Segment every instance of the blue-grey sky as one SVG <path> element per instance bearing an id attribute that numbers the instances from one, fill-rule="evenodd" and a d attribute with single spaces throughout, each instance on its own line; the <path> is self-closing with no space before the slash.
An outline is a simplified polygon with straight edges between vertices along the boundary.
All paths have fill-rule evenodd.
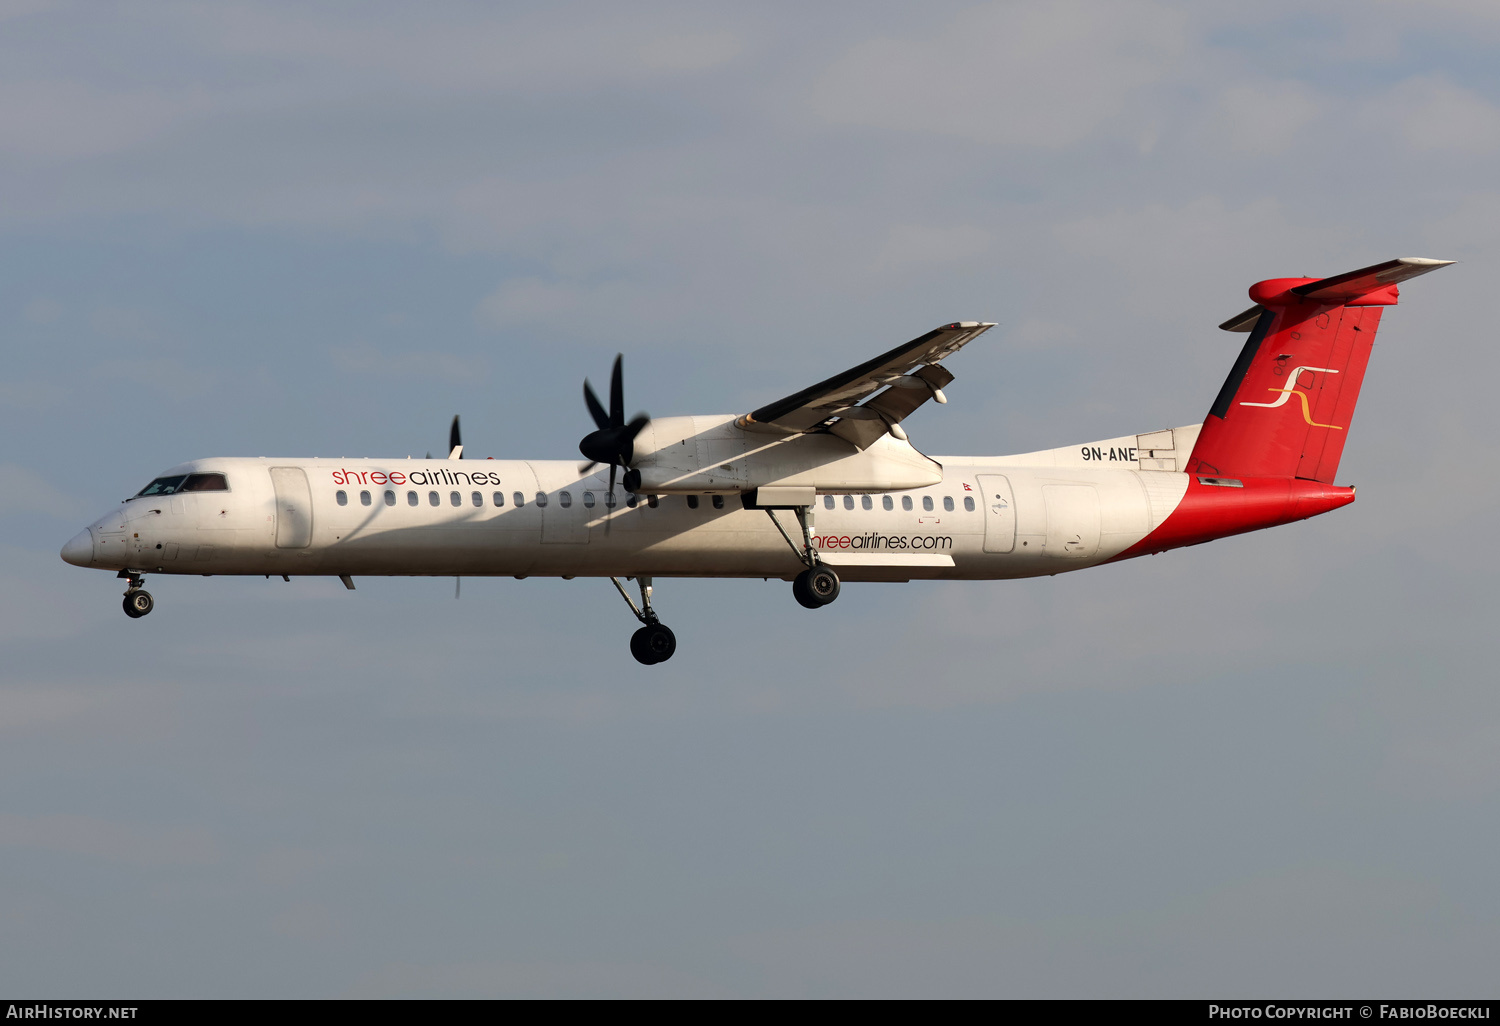
<path id="1" fill-rule="evenodd" d="M 1493 283 L 1500 232 L 1500 8 L 1478 0 L 1225 4 L 1133 0 L 894 4 L 88 3 L 0 1 L 0 547 L 0 990 L 72 996 L 924 996 L 1492 995 L 1500 934 L 1500 695 L 1491 663 L 1496 617 Z M 1017 452 L 1200 421 L 1239 345 L 1217 329 L 1258 278 L 1335 273 L 1403 254 L 1463 261 L 1411 284 L 1384 322 L 1339 478 L 1360 488 L 1357 504 L 1313 521 L 1085 573 L 1027 582 L 848 586 L 837 605 L 809 614 L 780 582 L 662 581 L 657 603 L 681 642 L 670 664 L 642 669 L 625 652 L 633 622 L 607 582 L 493 580 L 363 582 L 153 578 L 158 611 L 138 622 L 120 614 L 117 581 L 61 563 L 56 551 L 78 528 L 170 464 L 208 455 L 399 455 L 440 450 L 459 411 L 471 454 L 570 459 L 588 423 L 578 385 L 624 350 L 628 404 L 657 414 L 743 412 L 955 318 L 1000 322 L 951 362 L 950 401 L 907 422 L 914 442 L 933 454 Z"/>

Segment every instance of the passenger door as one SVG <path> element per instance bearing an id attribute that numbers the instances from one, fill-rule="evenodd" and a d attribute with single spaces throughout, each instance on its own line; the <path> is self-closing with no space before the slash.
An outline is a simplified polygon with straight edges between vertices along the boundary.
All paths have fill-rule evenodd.
<path id="1" fill-rule="evenodd" d="M 984 551 L 994 553 L 1008 553 L 1014 550 L 1016 531 L 1016 518 L 1013 499 L 1014 494 L 1007 477 L 1000 475 L 977 475 L 980 492 L 980 500 L 985 510 L 985 526 Z"/>
<path id="2" fill-rule="evenodd" d="M 276 547 L 281 548 L 307 548 L 312 541 L 313 515 L 309 484 L 304 470 L 299 467 L 271 467 L 270 472 L 276 499 Z"/>

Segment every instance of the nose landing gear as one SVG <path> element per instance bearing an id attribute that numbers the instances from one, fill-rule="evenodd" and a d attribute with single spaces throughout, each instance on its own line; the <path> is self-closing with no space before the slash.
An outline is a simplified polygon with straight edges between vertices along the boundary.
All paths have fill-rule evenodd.
<path id="1" fill-rule="evenodd" d="M 133 619 L 144 617 L 154 609 L 154 601 L 151 595 L 143 589 L 143 574 L 122 570 L 119 576 L 127 579 L 128 585 L 123 601 L 123 608 L 126 615 Z"/>
<path id="2" fill-rule="evenodd" d="M 640 590 L 641 604 L 638 608 L 617 578 L 610 579 L 642 625 L 632 636 L 629 649 L 636 660 L 646 666 L 667 661 L 675 652 L 675 635 L 668 627 L 660 622 L 651 604 L 652 578 L 648 576 L 639 576 L 635 578 Z"/>

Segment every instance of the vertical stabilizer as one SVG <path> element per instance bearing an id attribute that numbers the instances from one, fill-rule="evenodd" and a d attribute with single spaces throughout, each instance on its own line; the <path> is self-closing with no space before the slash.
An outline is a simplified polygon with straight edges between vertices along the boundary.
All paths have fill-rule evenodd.
<path id="1" fill-rule="evenodd" d="M 1397 283 L 1453 262 L 1418 258 L 1403 258 L 1325 279 L 1271 279 L 1251 286 L 1250 295 L 1256 306 L 1221 325 L 1225 330 L 1251 333 L 1211 409 L 1186 467 L 1190 473 L 1239 477 L 1293 477 L 1329 484 L 1334 480 L 1383 308 L 1398 303 Z"/>

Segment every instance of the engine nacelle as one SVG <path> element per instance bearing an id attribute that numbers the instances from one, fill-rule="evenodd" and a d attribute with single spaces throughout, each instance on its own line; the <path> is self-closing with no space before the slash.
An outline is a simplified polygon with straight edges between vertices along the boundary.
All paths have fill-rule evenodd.
<path id="1" fill-rule="evenodd" d="M 886 435 L 863 450 L 835 435 L 823 433 L 784 435 L 745 431 L 735 426 L 735 415 L 662 418 L 651 422 L 635 439 L 633 467 L 642 475 L 638 492 L 649 494 L 739 493 L 769 485 L 813 487 L 820 493 L 877 492 L 932 486 L 942 480 L 942 466 L 904 442 Z"/>

